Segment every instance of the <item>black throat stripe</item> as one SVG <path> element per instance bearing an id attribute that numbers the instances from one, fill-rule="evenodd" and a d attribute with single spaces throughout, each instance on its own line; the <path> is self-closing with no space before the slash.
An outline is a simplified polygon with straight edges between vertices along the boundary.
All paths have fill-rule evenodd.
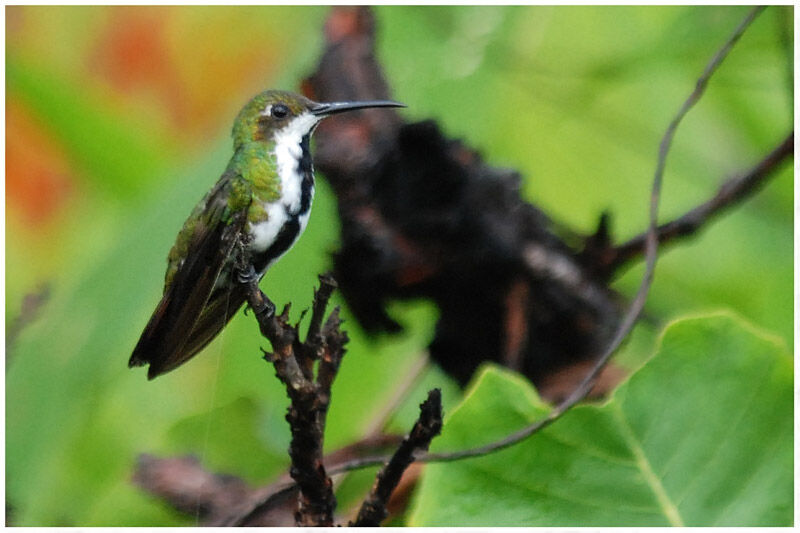
<path id="1" fill-rule="evenodd" d="M 300 229 L 299 216 L 295 215 L 286 222 L 279 232 L 275 240 L 265 251 L 254 258 L 254 268 L 259 272 L 263 272 L 271 262 L 283 255 L 293 244 L 299 235 Z"/>
<path id="2" fill-rule="evenodd" d="M 301 144 L 302 154 L 298 164 L 299 172 L 302 176 L 300 208 L 298 214 L 301 215 L 307 213 L 310 208 L 314 185 L 313 166 L 310 148 L 310 133 L 302 137 Z"/>

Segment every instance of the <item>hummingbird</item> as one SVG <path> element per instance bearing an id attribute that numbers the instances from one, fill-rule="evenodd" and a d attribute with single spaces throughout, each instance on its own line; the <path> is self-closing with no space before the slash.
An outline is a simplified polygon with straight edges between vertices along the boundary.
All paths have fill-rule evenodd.
<path id="1" fill-rule="evenodd" d="M 147 378 L 152 379 L 185 363 L 215 338 L 246 300 L 247 290 L 242 280 L 256 275 L 259 282 L 270 266 L 291 248 L 307 225 L 314 192 L 314 178 L 309 138 L 321 120 L 335 114 L 368 108 L 406 106 L 389 100 L 318 103 L 303 96 L 286 91 L 268 90 L 253 97 L 238 114 L 232 130 L 234 154 L 219 180 L 194 208 L 179 233 L 168 255 L 163 295 L 142 333 L 129 361 L 129 368 L 149 364 Z M 237 247 L 246 247 L 251 264 L 247 274 L 237 267 Z"/>

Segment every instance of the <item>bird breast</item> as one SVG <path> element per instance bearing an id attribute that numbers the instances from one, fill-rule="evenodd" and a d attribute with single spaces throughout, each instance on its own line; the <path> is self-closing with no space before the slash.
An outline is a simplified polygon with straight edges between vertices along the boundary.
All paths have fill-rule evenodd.
<path id="1" fill-rule="evenodd" d="M 257 253 L 263 253 L 275 243 L 281 231 L 288 225 L 297 227 L 297 233 L 290 239 L 292 243 L 304 231 L 308 221 L 311 200 L 313 196 L 313 174 L 309 163 L 308 168 L 304 168 L 303 162 L 310 159 L 310 154 L 304 154 L 308 149 L 308 137 L 319 119 L 307 113 L 297 117 L 285 127 L 274 134 L 274 154 L 280 186 L 280 196 L 278 200 L 263 202 L 261 206 L 266 214 L 266 219 L 250 225 L 253 238 L 251 249 Z M 254 197 L 254 201 L 261 201 Z"/>

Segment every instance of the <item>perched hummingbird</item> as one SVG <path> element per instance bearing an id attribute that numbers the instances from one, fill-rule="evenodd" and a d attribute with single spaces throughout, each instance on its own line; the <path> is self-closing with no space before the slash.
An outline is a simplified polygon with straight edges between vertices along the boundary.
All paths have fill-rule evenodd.
<path id="1" fill-rule="evenodd" d="M 373 107 L 404 107 L 400 103 L 389 101 L 369 101 L 318 103 L 299 95 L 284 91 L 268 90 L 256 96 L 240 111 L 233 128 L 234 154 L 220 179 L 194 209 L 180 231 L 169 254 L 163 296 L 145 328 L 129 360 L 129 367 L 149 364 L 148 380 L 178 367 L 195 355 L 217 335 L 246 300 L 246 287 L 238 281 L 236 244 L 247 246 L 255 274 L 260 281 L 268 268 L 291 247 L 306 227 L 314 191 L 314 178 L 309 143 L 311 133 L 323 118 L 337 113 Z"/>

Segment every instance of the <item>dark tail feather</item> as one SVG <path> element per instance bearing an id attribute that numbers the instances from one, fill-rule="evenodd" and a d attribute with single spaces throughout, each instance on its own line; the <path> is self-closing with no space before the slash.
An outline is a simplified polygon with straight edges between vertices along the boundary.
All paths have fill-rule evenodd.
<path id="1" fill-rule="evenodd" d="M 163 342 L 166 322 L 165 318 L 171 299 L 171 295 L 167 293 L 163 297 L 156 309 L 153 313 L 141 335 L 139 340 L 133 351 L 128 363 L 129 368 L 147 365 L 158 359 L 163 358 L 164 347 L 160 346 Z"/>
<path id="2" fill-rule="evenodd" d="M 244 290 L 236 289 L 229 292 L 222 291 L 212 296 L 203 309 L 189 335 L 177 340 L 170 341 L 166 336 L 181 336 L 181 332 L 160 331 L 159 324 L 162 323 L 160 313 L 162 305 L 160 304 L 147 326 L 129 361 L 129 367 L 149 364 L 148 376 L 150 380 L 183 364 L 199 352 L 218 335 L 245 301 L 246 297 Z"/>

